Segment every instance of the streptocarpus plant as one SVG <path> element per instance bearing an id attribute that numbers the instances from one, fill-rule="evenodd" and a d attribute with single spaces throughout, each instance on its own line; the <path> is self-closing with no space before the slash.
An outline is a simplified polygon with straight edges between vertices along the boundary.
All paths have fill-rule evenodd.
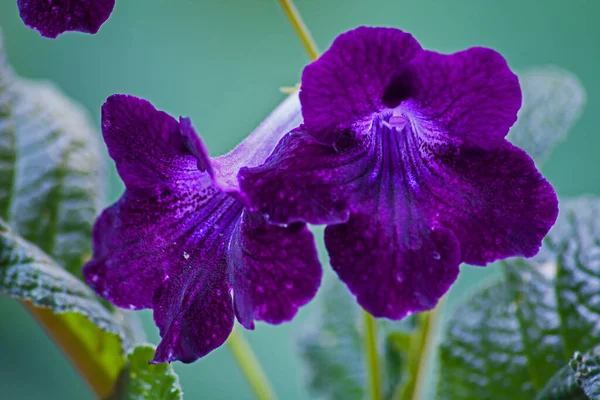
<path id="1" fill-rule="evenodd" d="M 539 163 L 578 115 L 584 96 L 565 113 L 524 106 L 537 118 L 521 119 L 507 142 L 506 137 L 521 107 L 521 84 L 502 56 L 490 49 L 472 48 L 448 56 L 423 49 L 411 35 L 394 28 L 361 27 L 340 35 L 323 55 L 303 70 L 300 94 L 291 96 L 232 152 L 212 159 L 187 118 L 174 119 L 142 99 L 125 95 L 112 95 L 102 107 L 102 132 L 109 152 L 126 187 L 124 195 L 97 218 L 92 235 L 93 253 L 83 268 L 83 276 L 96 293 L 117 306 L 130 309 L 151 308 L 162 339 L 157 349 L 138 345 L 133 325 L 110 305 L 101 303 L 78 279 L 82 258 L 75 247 L 56 251 L 44 235 L 20 230 L 19 221 L 29 218 L 28 211 L 9 204 L 12 227 L 2 221 L 0 249 L 4 280 L 0 292 L 52 310 L 50 314 L 77 335 L 77 324 L 60 316 L 85 315 L 97 331 L 108 330 L 118 334 L 117 343 L 95 368 L 108 376 L 103 382 L 92 382 L 84 364 L 97 361 L 90 342 L 82 365 L 74 361 L 99 396 L 115 398 L 182 398 L 171 367 L 147 364 L 196 361 L 229 339 L 236 353 L 234 320 L 251 330 L 256 319 L 275 324 L 290 320 L 317 293 L 322 273 L 309 224 L 325 225 L 325 241 L 333 269 L 362 307 L 346 299 L 338 323 L 324 323 L 303 342 L 304 355 L 311 365 L 313 390 L 325 398 L 410 399 L 421 397 L 425 358 L 432 347 L 434 312 L 411 317 L 411 324 L 392 322 L 434 307 L 456 279 L 461 262 L 482 265 L 513 256 L 534 257 L 557 216 L 557 198 L 551 185 L 541 176 L 533 160 L 516 143 L 527 148 Z M 526 353 L 529 369 L 541 368 L 520 386 L 506 386 L 508 397 L 513 389 L 542 398 L 592 398 L 599 392 L 593 334 L 575 345 L 564 338 L 580 334 L 564 323 L 560 326 L 563 341 L 579 351 L 567 368 L 542 354 Z M 52 0 L 42 3 L 22 0 L 18 3 L 24 22 L 51 38 L 68 29 L 95 33 L 111 12 L 115 1 L 97 2 Z M 444 369 L 453 362 L 452 373 L 441 377 L 440 397 L 462 399 L 498 395 L 492 377 L 479 377 L 479 386 L 470 384 L 469 345 L 479 352 L 476 334 L 466 344 L 451 336 L 458 347 L 444 347 Z M 530 315 L 533 305 L 554 306 L 559 300 L 572 301 L 573 286 L 556 299 L 523 289 L 533 276 L 543 278 L 546 266 L 533 262 L 507 277 L 516 306 L 497 293 L 493 310 L 515 314 L 521 327 L 523 317 L 545 326 Z M 13 126 L 28 123 L 14 113 L 27 97 L 10 81 L 3 99 L 9 118 L 2 132 L 3 158 L 16 165 L 18 139 Z M 243 365 L 259 399 L 275 398 L 244 357 Z M 559 309 L 563 318 L 584 318 L 593 333 L 597 321 L 576 307 Z M 538 133 L 540 116 L 554 122 L 531 141 L 518 134 L 523 127 Z M 475 321 L 483 325 L 474 311 L 452 322 L 456 330 Z M 81 233 L 88 229 L 60 223 L 65 214 L 58 213 L 50 221 Z M 331 314 L 345 293 L 337 290 L 327 307 Z M 299 18 L 289 1 L 281 1 L 291 18 Z M 49 179 L 49 202 L 55 202 L 55 184 Z M 0 178 L 11 183 L 10 192 L 20 185 L 6 174 Z M 564 97 L 566 85 L 546 100 Z M 595 278 L 598 274 L 593 267 L 579 268 Z M 38 245 L 42 250 L 18 236 L 19 232 Z M 34 125 L 32 136 L 45 127 Z M 586 306 L 595 311 L 592 296 Z M 535 340 L 522 333 L 523 342 Z M 79 165 L 69 160 L 67 168 Z M 525 261 L 509 262 L 514 267 Z"/>

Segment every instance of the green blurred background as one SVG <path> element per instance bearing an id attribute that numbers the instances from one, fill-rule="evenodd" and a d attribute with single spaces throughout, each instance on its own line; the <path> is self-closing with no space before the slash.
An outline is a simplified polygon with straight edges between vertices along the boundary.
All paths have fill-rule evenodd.
<path id="1" fill-rule="evenodd" d="M 99 123 L 99 109 L 106 97 L 113 93 L 129 93 L 149 99 L 158 107 L 176 115 L 190 116 L 214 155 L 225 153 L 245 136 L 284 97 L 277 88 L 295 84 L 308 59 L 275 0 L 118 0 L 113 15 L 97 35 L 67 34 L 54 41 L 42 38 L 24 26 L 18 16 L 16 0 L 3 0 L 0 6 L 0 26 L 4 31 L 7 50 L 13 65 L 22 76 L 54 80 L 72 97 L 82 102 Z M 600 0 L 424 0 L 416 1 L 394 0 L 297 0 L 297 5 L 321 48 L 325 49 L 338 33 L 362 24 L 392 26 L 411 32 L 424 47 L 444 52 L 450 52 L 476 45 L 491 47 L 501 52 L 513 68 L 551 64 L 563 67 L 578 75 L 588 92 L 588 103 L 582 119 L 546 165 L 544 172 L 562 197 L 600 192 L 599 158 L 600 136 L 594 136 L 600 121 L 600 84 L 598 64 L 600 60 Z M 29 316 L 13 301 L 0 298 L 0 389 L 3 399 L 92 399 L 91 395 L 67 362 Z M 304 387 L 302 366 L 296 354 L 294 339 L 314 307 L 314 303 L 302 310 L 294 322 L 276 327 L 259 324 L 256 330 L 247 334 L 282 400 L 310 399 Z M 175 364 L 187 399 L 251 399 L 251 392 L 226 348 L 221 348 L 192 365 Z M 446 312 L 450 312 L 461 298 L 474 284 L 497 273 L 495 266 L 484 269 L 464 267 L 458 283 L 450 292 Z M 123 186 L 112 169 L 109 200 L 115 200 Z M 158 338 L 149 313 L 143 312 L 143 318 L 151 339 L 156 342 Z"/>

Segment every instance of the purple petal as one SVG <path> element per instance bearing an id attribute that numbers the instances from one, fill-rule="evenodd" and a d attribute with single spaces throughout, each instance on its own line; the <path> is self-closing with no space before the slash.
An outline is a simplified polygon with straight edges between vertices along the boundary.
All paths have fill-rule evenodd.
<path id="1" fill-rule="evenodd" d="M 268 224 L 260 215 L 244 212 L 239 229 L 233 235 L 230 247 L 229 260 L 232 271 L 236 315 L 241 324 L 250 330 L 254 328 L 253 320 L 261 320 L 274 324 L 291 320 L 299 308 L 307 303 L 314 297 L 320 284 L 322 272 L 312 234 L 304 224 L 293 224 L 286 228 Z"/>
<path id="2" fill-rule="evenodd" d="M 354 214 L 346 224 L 328 226 L 325 231 L 325 239 L 332 266 L 342 281 L 346 283 L 352 293 L 356 295 L 358 303 L 373 316 L 400 319 L 411 313 L 428 310 L 434 307 L 440 297 L 447 291 L 458 275 L 460 259 L 460 245 L 452 232 L 446 229 L 429 229 L 412 238 L 411 244 L 402 235 L 412 227 L 396 226 L 388 221 L 389 213 L 373 213 L 369 214 Z"/>
<path id="3" fill-rule="evenodd" d="M 416 56 L 422 51 L 417 41 L 409 34 L 393 28 L 376 28 L 360 27 L 338 36 L 330 48 L 316 61 L 307 66 L 303 71 L 300 97 L 304 122 L 308 131 L 324 143 L 332 143 L 338 138 L 340 131 L 352 126 L 384 108 L 383 95 L 392 78 L 405 67 Z"/>
<path id="4" fill-rule="evenodd" d="M 200 140 L 193 131 L 182 132 L 177 121 L 165 113 L 158 111 L 148 102 L 131 96 L 116 95 L 109 98 L 102 109 L 102 125 L 104 138 L 127 190 L 119 201 L 103 212 L 98 219 L 93 232 L 94 256 L 84 269 L 86 280 L 96 291 L 119 306 L 131 308 L 141 308 L 152 307 L 153 292 L 169 273 L 171 263 L 169 249 L 200 221 L 202 216 L 197 214 L 197 210 L 205 208 L 208 213 L 223 201 L 214 197 L 218 192 L 212 187 L 210 177 L 197 169 L 198 163 L 209 161 L 206 154 L 193 155 L 186 147 L 186 143 Z"/>
<path id="5" fill-rule="evenodd" d="M 322 144 L 304 131 L 302 127 L 291 132 L 283 138 L 263 165 L 253 168 L 243 168 L 239 173 L 240 186 L 246 196 L 252 200 L 252 204 L 273 223 L 286 224 L 296 222 L 307 222 L 315 224 L 332 224 L 346 221 L 350 216 L 347 205 L 348 193 L 355 191 L 363 176 L 369 172 L 371 161 L 368 156 L 370 146 L 368 138 L 359 138 L 345 137 L 339 140 L 336 148 Z"/>
<path id="6" fill-rule="evenodd" d="M 511 256 L 530 257 L 538 253 L 542 241 L 556 220 L 558 213 L 558 199 L 550 183 L 544 179 L 535 166 L 533 161 L 525 152 L 504 140 L 503 146 L 488 151 L 478 148 L 462 147 L 460 153 L 453 157 L 442 159 L 439 165 L 440 182 L 445 180 L 447 184 L 429 185 L 430 195 L 427 207 L 437 223 L 453 231 L 461 244 L 463 261 L 471 264 L 480 265 Z"/>
<path id="7" fill-rule="evenodd" d="M 509 68 L 503 57 L 493 50 L 485 48 L 473 48 L 448 55 L 427 51 L 423 51 L 411 64 L 411 72 L 403 75 L 411 75 L 411 99 L 406 101 L 406 105 L 398 107 L 408 113 L 413 113 L 420 119 L 437 122 L 439 129 L 464 143 L 489 149 L 502 144 L 510 128 L 517 121 L 517 113 L 521 106 L 522 98 L 518 78 Z M 398 91 L 398 79 L 389 86 L 388 92 Z M 407 77 L 400 75 L 399 81 L 406 81 Z"/>
<path id="8" fill-rule="evenodd" d="M 190 363 L 207 354 L 224 343 L 233 328 L 234 318 L 232 300 L 226 280 L 226 263 L 222 256 L 222 249 L 215 249 L 210 255 L 215 257 L 210 264 L 205 264 L 208 254 L 193 253 L 190 257 L 190 264 L 180 275 L 170 280 L 162 289 L 157 291 L 155 296 L 154 319 L 156 324 L 160 329 L 161 340 L 152 363 L 161 363 L 179 360 L 185 363 Z M 197 256 L 205 259 L 196 261 Z"/>
<path id="9" fill-rule="evenodd" d="M 18 5 L 21 17 L 26 25 L 31 28 L 39 31 L 41 35 L 50 38 L 55 38 L 60 34 L 66 31 L 77 31 L 95 34 L 111 14 L 115 5 L 115 0 L 17 0 Z"/>
<path id="10" fill-rule="evenodd" d="M 238 201 L 215 188 L 210 177 L 210 162 L 202 144 L 188 121 L 183 119 L 181 125 L 166 113 L 158 111 L 147 101 L 129 96 L 116 95 L 109 98 L 103 108 L 102 123 L 104 138 L 127 189 L 119 201 L 102 213 L 94 228 L 94 256 L 84 268 L 85 280 L 99 293 L 118 306 L 132 308 L 154 308 L 156 321 L 164 336 L 156 361 L 174 360 L 170 356 L 186 361 L 194 360 L 222 343 L 228 335 L 233 317 L 233 308 L 227 281 L 225 254 L 228 240 L 243 208 Z M 214 312 L 222 315 L 207 315 L 203 309 L 218 305 Z M 217 319 L 223 331 L 216 331 Z M 223 288 L 221 295 L 215 288 Z"/>

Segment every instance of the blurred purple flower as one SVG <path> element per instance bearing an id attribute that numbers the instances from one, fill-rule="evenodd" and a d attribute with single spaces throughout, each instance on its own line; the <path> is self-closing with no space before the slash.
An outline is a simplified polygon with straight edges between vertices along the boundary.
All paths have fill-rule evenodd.
<path id="1" fill-rule="evenodd" d="M 326 225 L 325 240 L 333 268 L 365 309 L 375 316 L 399 319 L 410 313 L 431 309 L 457 278 L 460 262 L 480 265 L 511 256 L 532 256 L 538 252 L 542 240 L 557 218 L 558 202 L 552 187 L 541 175 L 528 155 L 505 139 L 521 105 L 521 93 L 518 80 L 499 53 L 485 48 L 473 48 L 448 55 L 423 50 L 413 36 L 396 29 L 362 27 L 340 35 L 322 57 L 304 69 L 300 95 L 304 124 L 284 137 L 264 165 L 240 170 L 240 186 L 250 201 L 272 223 L 285 224 L 303 222 Z"/>
<path id="2" fill-rule="evenodd" d="M 123 95 L 110 96 L 102 109 L 102 130 L 109 152 L 126 187 L 126 191 L 116 203 L 104 211 L 95 224 L 93 236 L 94 251 L 92 260 L 84 267 L 84 278 L 100 295 L 119 306 L 133 309 L 152 308 L 162 338 L 153 362 L 193 361 L 221 345 L 229 335 L 234 322 L 234 313 L 245 328 L 254 329 L 254 319 L 276 324 L 288 320 L 315 295 L 321 280 L 321 270 L 312 235 L 305 224 L 299 223 L 285 227 L 270 225 L 259 215 L 244 209 L 245 194 L 238 187 L 236 176 L 240 166 L 255 166 L 262 163 L 281 137 L 301 121 L 298 97 L 290 97 L 238 147 L 226 155 L 211 159 L 188 119 L 181 118 L 179 122 L 142 99 Z"/>
<path id="3" fill-rule="evenodd" d="M 21 17 L 26 25 L 31 28 L 39 31 L 41 35 L 50 38 L 55 38 L 66 31 L 79 31 L 94 34 L 98 31 L 100 27 L 109 17 L 115 5 L 115 0 L 17 0 L 18 5 Z"/>

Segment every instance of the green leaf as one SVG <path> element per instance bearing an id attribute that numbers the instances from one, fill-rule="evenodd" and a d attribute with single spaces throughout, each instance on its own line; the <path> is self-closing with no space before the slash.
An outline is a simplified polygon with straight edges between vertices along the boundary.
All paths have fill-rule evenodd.
<path id="1" fill-rule="evenodd" d="M 126 368 L 122 372 L 119 378 L 114 392 L 109 400 L 178 400 L 183 399 L 183 394 L 176 374 L 170 364 L 148 364 L 153 357 L 155 352 L 155 347 L 150 345 L 139 345 L 128 356 L 128 363 Z"/>
<path id="2" fill-rule="evenodd" d="M 600 302 L 597 297 L 600 283 L 600 200 L 592 197 L 562 202 L 558 221 L 546 239 L 540 253 L 532 259 L 513 258 L 502 262 L 506 279 L 478 292 L 459 308 L 457 314 L 449 321 L 447 335 L 441 347 L 441 380 L 438 386 L 438 398 L 443 399 L 530 399 L 547 390 L 547 384 L 568 362 L 576 350 L 587 351 L 600 342 Z M 578 391 L 566 393 L 567 398 L 576 398 Z"/>
<path id="3" fill-rule="evenodd" d="M 52 311 L 68 329 L 87 351 L 115 378 L 124 362 L 123 355 L 131 345 L 130 336 L 122 324 L 115 319 L 114 315 L 101 304 L 93 292 L 81 281 L 59 266 L 49 257 L 38 248 L 17 235 L 0 219 L 0 295 L 6 295 Z"/>
<path id="4" fill-rule="evenodd" d="M 362 400 L 366 397 L 367 376 L 364 346 L 363 321 L 362 311 L 346 287 L 337 278 L 325 287 L 320 298 L 320 308 L 298 340 L 300 353 L 307 367 L 309 389 L 319 398 L 334 400 Z M 402 379 L 404 350 L 401 337 L 410 331 L 412 319 L 409 318 L 401 322 L 394 322 L 386 320 L 377 320 L 377 328 L 379 339 L 379 359 L 382 366 L 382 379 L 385 396 L 389 399 Z"/>
<path id="5" fill-rule="evenodd" d="M 595 399 L 599 398 L 600 394 L 596 392 L 595 395 L 589 397 L 581 388 L 584 382 L 582 378 L 586 379 L 586 384 L 591 384 L 589 393 L 592 394 L 599 389 L 597 381 L 598 371 L 591 370 L 587 369 L 584 375 L 578 372 L 582 365 L 588 365 L 589 361 L 587 358 L 584 364 L 582 355 L 578 352 L 576 352 L 570 362 L 556 373 L 547 383 L 545 387 L 536 398 L 536 400 L 582 400 Z M 594 354 L 589 354 L 595 364 L 598 365 L 598 357 Z M 593 351 L 597 352 L 597 348 Z"/>
<path id="6" fill-rule="evenodd" d="M 518 120 L 509 133 L 507 138 L 514 144 L 523 149 L 540 165 L 545 162 L 556 145 L 565 138 L 568 132 L 579 118 L 581 114 L 586 101 L 586 96 L 584 88 L 576 76 L 565 70 L 555 67 L 548 66 L 528 69 L 518 74 L 523 94 L 523 105 L 518 115 Z"/>
<path id="7" fill-rule="evenodd" d="M 102 167 L 98 137 L 83 108 L 66 97 L 58 88 L 47 82 L 33 82 L 20 79 L 7 66 L 0 38 L 0 184 L 0 217 L 9 223 L 18 234 L 38 246 L 76 276 L 81 276 L 80 268 L 91 252 L 91 232 L 93 220 L 101 208 L 103 190 Z"/>

